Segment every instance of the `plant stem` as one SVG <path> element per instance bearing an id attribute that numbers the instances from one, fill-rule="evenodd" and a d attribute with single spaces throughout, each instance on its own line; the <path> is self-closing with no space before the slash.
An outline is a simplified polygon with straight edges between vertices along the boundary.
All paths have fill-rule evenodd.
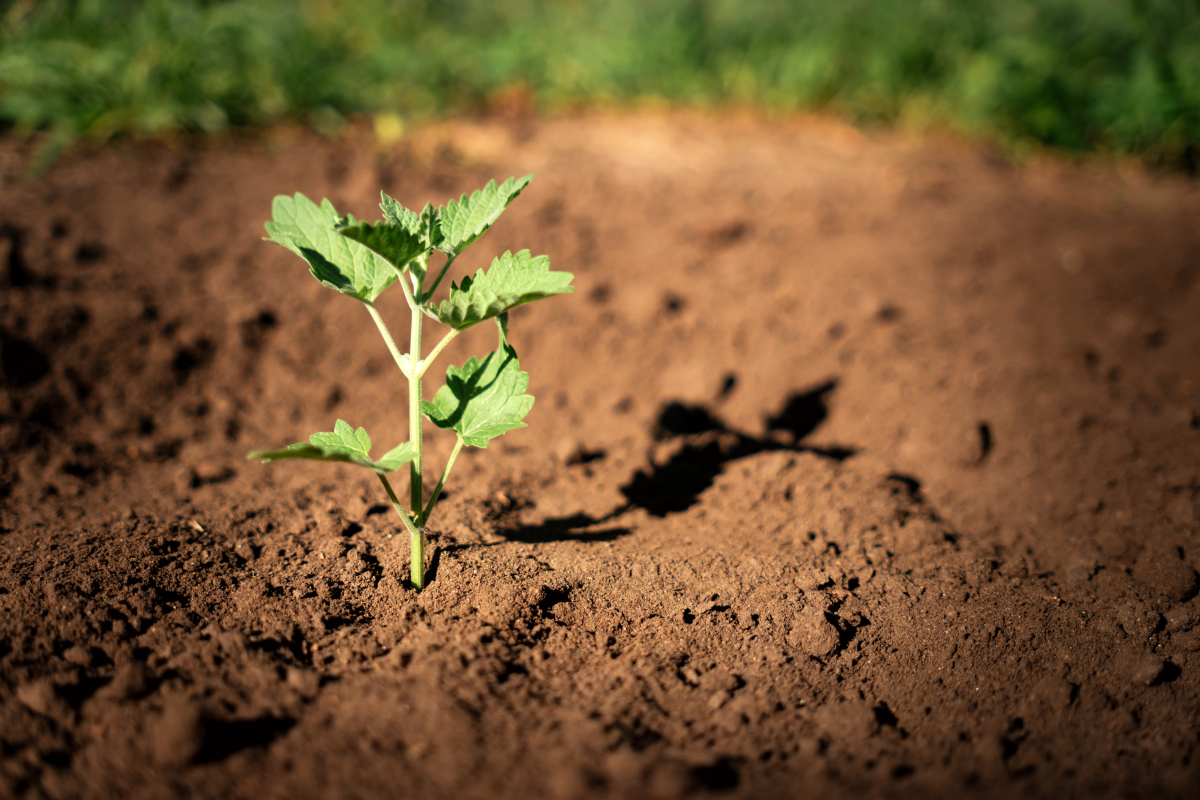
<path id="1" fill-rule="evenodd" d="M 428 301 L 436 291 L 440 283 L 457 256 L 458 254 L 447 256 L 447 259 L 433 283 L 431 287 L 427 292 L 423 292 L 421 296 L 421 302 L 424 303 Z"/>
<path id="2" fill-rule="evenodd" d="M 404 279 L 404 274 L 401 272 L 399 283 L 405 296 L 407 303 L 415 314 L 419 310 L 419 305 L 414 295 L 413 290 L 408 283 Z"/>
<path id="3" fill-rule="evenodd" d="M 414 446 L 416 457 L 410 464 L 410 504 L 416 530 L 410 530 L 412 546 L 411 569 L 412 584 L 418 591 L 424 588 L 423 528 L 425 523 L 423 511 L 424 499 L 422 483 L 423 469 L 423 453 L 421 403 L 421 375 L 418 371 L 421 358 L 423 313 L 406 290 L 406 295 L 409 299 L 412 313 L 412 321 L 410 341 L 409 406 L 410 440 Z"/>
<path id="4" fill-rule="evenodd" d="M 402 372 L 406 377 L 410 377 L 410 371 L 408 366 L 405 362 L 403 353 L 401 354 L 382 318 L 377 310 L 371 302 L 364 303 L 372 317 L 396 363 Z"/>
<path id="5" fill-rule="evenodd" d="M 415 528 L 408 513 L 403 507 L 386 476 L 382 474 L 376 473 L 384 487 L 393 506 L 400 516 L 406 527 L 411 533 Z"/>
<path id="6" fill-rule="evenodd" d="M 411 561 L 410 568 L 410 582 L 415 590 L 419 592 L 425 588 L 424 561 L 424 528 L 415 528 L 410 530 Z"/>
<path id="7" fill-rule="evenodd" d="M 412 555 L 410 573 L 410 579 L 414 587 L 418 590 L 422 589 L 424 585 L 424 569 L 423 536 L 420 528 L 414 524 L 409 515 L 404 509 L 385 475 L 379 474 L 380 479 L 394 507 L 400 516 L 410 534 L 410 541 L 412 545 Z"/>
<path id="8" fill-rule="evenodd" d="M 460 331 L 452 328 L 443 338 L 431 351 L 427 357 L 422 360 L 418 366 L 415 374 L 418 379 L 422 377 L 429 367 L 440 353 L 457 335 Z"/>
<path id="9" fill-rule="evenodd" d="M 445 483 L 450 473 L 456 458 L 464 445 L 464 440 L 459 436 L 447 462 L 442 475 L 432 493 L 429 501 L 423 512 L 422 517 L 423 521 L 427 521 L 431 514 L 439 497 Z"/>

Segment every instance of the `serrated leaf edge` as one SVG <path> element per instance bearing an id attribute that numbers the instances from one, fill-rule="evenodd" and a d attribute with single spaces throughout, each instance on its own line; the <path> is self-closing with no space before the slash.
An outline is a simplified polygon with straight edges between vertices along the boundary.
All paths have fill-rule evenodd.
<path id="1" fill-rule="evenodd" d="M 470 404 L 470 398 L 459 406 L 458 420 L 453 424 L 446 426 L 436 420 L 430 412 L 439 410 L 435 402 L 422 400 L 421 405 L 423 415 L 438 427 L 444 430 L 453 430 L 466 445 L 482 448 L 486 448 L 491 440 L 514 430 L 529 427 L 522 419 L 530 412 L 535 401 L 534 397 L 526 392 L 529 382 L 529 374 L 520 369 L 518 357 L 514 348 L 506 343 L 501 343 L 497 350 L 490 353 L 482 360 L 475 356 L 470 357 L 461 368 L 453 365 L 448 366 L 446 384 L 442 387 L 448 390 L 452 379 L 465 383 L 464 375 L 474 375 L 485 367 L 484 361 L 500 352 L 517 362 L 516 375 L 517 384 L 515 397 L 519 399 L 528 398 L 528 405 L 521 414 L 521 418 L 511 424 L 506 431 L 492 436 L 465 435 L 459 428 L 462 418 Z M 497 379 L 505 367 L 501 365 Z"/>
<path id="2" fill-rule="evenodd" d="M 319 205 L 301 192 L 297 192 L 293 195 L 276 195 L 272 201 L 272 220 L 268 220 L 264 225 L 269 235 L 263 239 L 284 247 L 302 258 L 308 264 L 310 274 L 323 285 L 341 293 L 369 303 L 389 288 L 399 277 L 394 270 L 389 270 L 381 286 L 368 285 L 361 289 L 355 289 L 354 280 L 358 278 L 351 255 L 351 264 L 342 264 L 325 257 L 322 253 L 297 242 L 284 227 L 295 227 L 303 234 L 303 229 L 295 220 L 288 222 L 279 218 L 289 216 L 280 201 L 290 201 L 294 206 L 305 202 L 324 213 L 329 223 L 329 234 L 336 236 L 335 226 L 344 222 L 352 226 L 360 222 L 352 215 L 341 216 L 328 198 L 323 198 Z M 306 251 L 337 268 L 340 276 L 345 280 L 345 286 L 321 276 Z M 387 260 L 372 250 L 347 237 L 338 237 L 344 239 L 351 253 L 356 246 L 389 264 Z"/>
<path id="3" fill-rule="evenodd" d="M 544 275 L 568 275 L 568 284 L 552 290 L 541 290 L 520 294 L 508 293 L 500 294 L 487 289 L 474 289 L 475 285 L 486 278 L 495 269 L 505 261 L 519 261 L 524 256 L 528 257 L 527 265 L 536 271 L 542 264 L 549 268 L 549 257 L 545 255 L 532 256 L 530 250 L 526 249 L 513 254 L 510 250 L 494 258 L 487 272 L 480 268 L 474 276 L 463 276 L 461 283 L 451 285 L 449 297 L 432 309 L 431 317 L 458 330 L 462 330 L 526 304 L 550 297 L 574 292 L 575 287 L 569 285 L 569 281 L 575 278 L 570 272 L 547 270 Z M 471 296 L 472 290 L 476 292 L 475 298 Z M 476 310 L 474 316 L 469 312 Z"/>
<path id="4" fill-rule="evenodd" d="M 246 457 L 251 460 L 258 459 L 265 463 L 286 459 L 302 459 L 348 463 L 362 466 L 382 475 L 390 474 L 416 458 L 415 447 L 411 441 L 402 443 L 391 450 L 377 461 L 369 458 L 372 442 L 364 427 L 354 428 L 344 420 L 338 419 L 332 432 L 318 432 L 311 435 L 309 443 L 302 442 L 271 450 L 253 451 Z M 344 444 L 350 440 L 355 444 Z M 324 441 L 319 441 L 325 437 L 329 438 Z"/>
<path id="5" fill-rule="evenodd" d="M 460 253 L 477 240 L 495 223 L 507 208 L 530 184 L 535 176 L 531 173 L 520 178 L 511 175 L 503 184 L 498 185 L 495 179 L 490 180 L 484 187 L 469 194 L 463 193 L 457 201 L 450 199 L 445 206 L 438 208 L 439 216 L 442 220 L 442 241 L 436 248 L 448 255 L 455 255 Z M 488 218 L 463 232 L 463 238 L 456 242 L 451 242 L 446 227 L 447 221 L 461 213 L 470 213 L 470 206 L 475 203 L 482 203 L 487 195 L 492 193 L 499 194 L 507 189 L 510 193 L 502 206 Z"/>

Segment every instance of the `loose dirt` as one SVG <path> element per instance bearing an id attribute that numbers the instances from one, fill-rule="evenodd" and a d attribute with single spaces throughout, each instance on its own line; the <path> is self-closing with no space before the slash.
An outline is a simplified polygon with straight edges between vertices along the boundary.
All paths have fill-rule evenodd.
<path id="1" fill-rule="evenodd" d="M 1038 161 L 1018 166 L 957 140 L 855 132 L 830 122 L 654 115 L 445 123 L 384 149 L 357 133 L 335 143 L 284 129 L 247 141 L 117 145 L 69 154 L 34 183 L 21 180 L 26 147 L 0 142 L 0 797 L 49 798 L 891 796 L 1186 797 L 1200 779 L 1200 188 L 1121 164 Z M 372 219 L 380 188 L 414 206 L 528 171 L 539 177 L 462 264 L 472 272 L 504 249 L 531 248 L 577 276 L 577 293 L 515 311 L 511 334 L 538 400 L 524 428 L 462 458 L 433 524 L 430 588 L 418 595 L 406 587 L 407 539 L 376 482 L 346 466 L 247 463 L 246 451 L 298 441 L 344 417 L 386 448 L 404 438 L 404 384 L 362 308 L 312 281 L 300 259 L 260 240 L 273 195 L 301 191 Z M 493 325 L 455 339 L 443 364 L 494 347 Z M 435 471 L 451 443 L 429 429 Z M 384 296 L 383 313 L 402 324 L 400 295 Z"/>

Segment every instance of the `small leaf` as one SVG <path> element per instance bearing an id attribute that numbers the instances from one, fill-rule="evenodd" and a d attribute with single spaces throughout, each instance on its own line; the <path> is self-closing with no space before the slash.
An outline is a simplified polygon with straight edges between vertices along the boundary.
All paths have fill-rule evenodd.
<path id="1" fill-rule="evenodd" d="M 381 201 L 380 206 L 386 220 L 415 235 L 418 231 L 420 215 L 408 209 L 393 198 L 381 192 Z"/>
<path id="2" fill-rule="evenodd" d="M 340 419 L 335 422 L 334 432 L 319 432 L 310 436 L 310 444 L 328 449 L 342 449 L 351 455 L 368 459 L 372 443 L 370 438 L 363 427 L 359 427 L 356 432 L 348 423 Z"/>
<path id="3" fill-rule="evenodd" d="M 278 196 L 273 201 L 273 221 L 267 222 L 268 240 L 286 247 L 301 257 L 309 264 L 311 273 L 324 285 L 369 303 L 397 280 L 397 273 L 387 261 L 360 244 L 337 234 L 333 228 L 342 220 L 327 198 L 320 207 L 298 192 L 294 197 Z M 347 224 L 357 224 L 353 217 L 346 217 Z"/>
<path id="4" fill-rule="evenodd" d="M 387 261 L 400 271 L 419 263 L 413 260 L 429 250 L 418 234 L 411 233 L 402 227 L 389 222 L 376 223 L 358 222 L 354 224 L 338 225 L 335 231 L 342 236 L 359 243 Z"/>
<path id="5" fill-rule="evenodd" d="M 523 420 L 533 405 L 535 398 L 524 393 L 529 381 L 528 374 L 519 370 L 517 355 L 511 346 L 505 345 L 484 358 L 482 362 L 472 356 L 461 369 L 451 365 L 447 372 L 447 384 L 438 391 L 432 401 L 422 402 L 423 413 L 438 427 L 456 431 L 465 444 L 483 448 L 492 439 L 514 429 L 525 427 Z"/>
<path id="6" fill-rule="evenodd" d="M 381 208 L 387 221 L 420 238 L 426 250 L 442 245 L 443 237 L 441 230 L 439 210 L 428 202 L 419 214 L 408 209 L 393 198 L 381 192 Z"/>
<path id="7" fill-rule="evenodd" d="M 372 461 L 369 456 L 372 441 L 362 426 L 356 430 L 343 420 L 337 420 L 334 432 L 313 433 L 309 443 L 297 443 L 281 449 L 258 451 L 248 454 L 248 459 L 259 459 L 264 463 L 287 459 L 303 459 L 358 464 L 381 475 L 393 472 L 416 458 L 415 446 L 410 442 L 406 442 L 395 448 L 378 461 Z"/>
<path id="8" fill-rule="evenodd" d="M 479 270 L 474 278 L 464 277 L 461 286 L 452 284 L 449 298 L 441 303 L 431 315 L 440 321 L 460 330 L 504 313 L 513 308 L 543 298 L 573 291 L 571 273 L 549 270 L 548 256 L 531 257 L 530 251 L 524 250 L 514 255 L 509 251 L 495 259 L 487 272 Z"/>
<path id="9" fill-rule="evenodd" d="M 428 248 L 438 248 L 443 242 L 444 237 L 441 227 L 441 218 L 439 209 L 434 207 L 431 203 L 427 203 L 419 216 L 417 233 Z"/>
<path id="10" fill-rule="evenodd" d="M 401 444 L 391 450 L 375 463 L 385 468 L 389 471 L 396 471 L 405 464 L 416 459 L 416 452 L 415 445 L 410 441 Z"/>
<path id="11" fill-rule="evenodd" d="M 529 184 L 534 176 L 530 174 L 519 179 L 511 177 L 498 187 L 493 179 L 482 190 L 478 190 L 469 196 L 463 194 L 458 202 L 450 200 L 446 206 L 439 209 L 441 221 L 441 232 L 444 239 L 434 246 L 450 256 L 460 253 L 489 229 L 507 207 Z"/>

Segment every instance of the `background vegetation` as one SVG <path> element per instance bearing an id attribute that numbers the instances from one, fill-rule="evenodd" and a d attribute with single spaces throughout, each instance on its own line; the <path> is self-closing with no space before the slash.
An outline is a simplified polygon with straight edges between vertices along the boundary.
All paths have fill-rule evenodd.
<path id="1" fill-rule="evenodd" d="M 498 92 L 520 85 L 545 110 L 576 104 L 627 102 L 655 96 L 679 104 L 751 104 L 773 110 L 828 109 L 861 123 L 937 124 L 1015 144 L 1032 141 L 1070 150 L 1118 151 L 1195 169 L 1200 158 L 1200 0 L 659 0 L 46 0 L 0 0 L 0 123 L 22 132 L 47 131 L 50 143 L 125 133 L 152 134 L 173 129 L 204 131 L 298 119 L 332 130 L 349 114 L 369 113 L 418 118 L 481 108 Z"/>

